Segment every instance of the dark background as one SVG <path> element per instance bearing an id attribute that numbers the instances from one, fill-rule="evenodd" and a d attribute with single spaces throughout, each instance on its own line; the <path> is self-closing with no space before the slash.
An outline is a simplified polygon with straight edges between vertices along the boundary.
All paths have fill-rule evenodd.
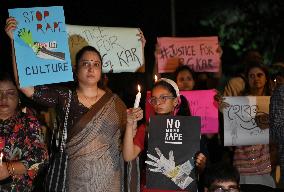
<path id="1" fill-rule="evenodd" d="M 150 89 L 153 83 L 153 76 L 154 54 L 156 38 L 160 36 L 181 36 L 186 37 L 219 35 L 220 31 L 217 26 L 201 25 L 201 20 L 209 20 L 214 17 L 214 13 L 229 10 L 228 14 L 236 9 L 243 10 L 249 19 L 251 26 L 247 26 L 250 33 L 260 34 L 265 29 L 269 29 L 258 39 L 274 37 L 274 33 L 279 35 L 273 49 L 273 56 L 270 63 L 283 59 L 283 39 L 281 35 L 284 31 L 284 23 L 282 17 L 284 13 L 283 4 L 280 0 L 270 0 L 268 5 L 267 1 L 241 0 L 200 0 L 196 1 L 182 0 L 147 0 L 143 1 L 133 0 L 105 0 L 95 1 L 79 0 L 75 1 L 69 0 L 1 0 L 0 9 L 1 14 L 0 21 L 0 64 L 1 70 L 11 70 L 10 42 L 4 30 L 5 21 L 8 16 L 8 9 L 11 8 L 60 5 L 64 6 L 66 24 L 85 25 L 90 25 L 116 27 L 137 27 L 141 28 L 147 41 L 145 49 L 146 69 L 146 73 L 129 73 L 113 74 L 109 75 L 109 85 L 112 90 L 121 96 L 128 106 L 133 104 L 135 96 L 137 83 L 144 85 L 143 90 Z M 229 72 L 230 66 L 238 63 L 242 49 L 238 52 L 230 47 L 226 39 L 220 39 L 223 44 L 223 55 L 222 57 L 224 72 L 229 74 L 234 72 Z M 239 24 L 230 26 L 230 29 L 240 30 L 245 27 Z M 260 48 L 270 46 L 271 42 L 263 42 Z M 258 8 L 261 2 L 267 3 L 263 5 L 264 9 Z M 233 19 L 240 16 L 236 15 L 231 18 Z M 246 9 L 251 5 L 252 9 Z M 259 10 L 256 14 L 253 10 Z M 244 20 L 243 24 L 249 23 Z M 269 12 L 264 12 L 265 8 Z M 225 31 L 229 32 L 228 27 Z M 251 45 L 251 42 L 246 43 Z"/>

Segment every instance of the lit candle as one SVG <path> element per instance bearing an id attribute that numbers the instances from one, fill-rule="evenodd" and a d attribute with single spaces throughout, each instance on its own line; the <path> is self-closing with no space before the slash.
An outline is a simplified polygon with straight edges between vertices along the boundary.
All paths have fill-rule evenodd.
<path id="1" fill-rule="evenodd" d="M 136 95 L 134 106 L 134 108 L 138 108 L 139 106 L 140 100 L 141 98 L 140 85 L 138 85 L 138 93 Z"/>
<path id="2" fill-rule="evenodd" d="M 2 166 L 3 153 L 1 151 L 0 158 L 0 166 Z"/>
<path id="3" fill-rule="evenodd" d="M 155 82 L 157 82 L 158 78 L 156 74 L 154 77 Z"/>
<path id="4" fill-rule="evenodd" d="M 274 79 L 274 83 L 276 83 L 276 81 L 278 80 Z"/>

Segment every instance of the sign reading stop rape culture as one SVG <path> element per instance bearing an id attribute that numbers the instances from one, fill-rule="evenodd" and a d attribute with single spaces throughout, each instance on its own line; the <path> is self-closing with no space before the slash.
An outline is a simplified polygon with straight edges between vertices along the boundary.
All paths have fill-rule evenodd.
<path id="1" fill-rule="evenodd" d="M 14 32 L 14 42 L 16 59 L 19 79 L 20 87 L 23 87 L 39 85 L 55 83 L 71 81 L 73 80 L 73 75 L 68 44 L 67 33 L 66 34 L 64 11 L 62 6 L 55 6 L 51 7 L 44 7 L 22 8 L 9 9 L 9 15 L 17 20 L 18 23 L 17 28 Z"/>
<path id="2" fill-rule="evenodd" d="M 211 37 L 188 37 L 184 38 L 178 37 L 161 37 L 157 38 L 159 48 L 158 55 L 158 73 L 166 73 L 175 71 L 176 67 L 180 64 L 188 65 L 193 71 L 200 72 L 218 72 L 220 63 L 220 53 L 216 50 L 218 50 L 218 37 L 215 36 Z"/>

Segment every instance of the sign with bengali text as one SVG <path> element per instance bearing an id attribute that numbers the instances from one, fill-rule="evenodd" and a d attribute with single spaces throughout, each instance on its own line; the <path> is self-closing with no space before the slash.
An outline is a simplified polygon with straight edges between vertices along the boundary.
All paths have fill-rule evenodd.
<path id="1" fill-rule="evenodd" d="M 269 110 L 270 96 L 260 96 L 256 97 L 252 96 L 244 96 L 242 97 L 225 97 L 225 102 L 231 105 L 223 110 L 224 122 L 224 145 L 227 146 L 253 145 L 258 144 L 269 144 Z"/>

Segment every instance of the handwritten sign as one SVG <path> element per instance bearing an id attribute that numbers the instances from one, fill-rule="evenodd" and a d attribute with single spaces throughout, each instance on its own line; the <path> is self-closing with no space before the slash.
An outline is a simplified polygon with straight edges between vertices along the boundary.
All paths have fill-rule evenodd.
<path id="1" fill-rule="evenodd" d="M 9 15 L 16 18 L 18 25 L 14 33 L 14 40 L 16 59 L 20 86 L 23 87 L 54 83 L 72 81 L 73 77 L 72 69 L 69 50 L 66 30 L 65 27 L 65 21 L 63 7 L 59 6 L 52 7 L 45 7 L 23 8 L 9 9 Z"/>
<path id="2" fill-rule="evenodd" d="M 200 72 L 216 72 L 219 70 L 220 60 L 220 55 L 217 51 L 218 45 L 218 37 L 208 37 L 186 38 L 161 37 L 157 39 L 160 50 L 158 54 L 158 73 L 164 73 L 173 72 L 178 66 L 180 64 L 188 65 L 193 71 Z"/>
<path id="3" fill-rule="evenodd" d="M 200 117 L 172 116 L 155 116 L 151 118 L 149 129 L 149 134 L 146 167 L 146 188 L 152 189 L 169 190 L 185 189 L 191 191 L 196 191 L 196 182 L 194 166 L 194 158 L 197 151 L 199 151 L 200 143 Z M 158 171 L 159 167 L 163 167 L 165 168 Z M 158 150 L 161 154 L 157 154 Z M 175 174 L 171 175 L 172 174 L 175 170 Z"/>
<path id="4" fill-rule="evenodd" d="M 216 93 L 215 90 L 196 90 L 194 91 L 181 91 L 180 94 L 184 96 L 185 96 L 189 103 L 190 109 L 192 116 L 200 116 L 201 118 L 201 132 L 202 134 L 211 133 L 218 133 L 219 122 L 218 117 L 218 104 L 214 101 L 214 97 Z M 145 108 L 146 114 L 146 120 L 149 120 L 150 116 L 154 115 L 154 111 L 152 107 L 149 103 L 150 102 L 146 102 Z M 151 92 L 147 90 L 147 101 L 149 100 L 151 96 Z"/>
<path id="5" fill-rule="evenodd" d="M 216 96 L 216 91 L 214 90 L 195 90 L 193 91 L 180 91 L 181 95 L 185 96 L 189 103 L 191 114 L 194 116 L 200 116 L 201 118 L 201 132 L 204 133 L 218 133 L 219 124 L 218 115 L 218 105 L 216 101 L 214 99 L 215 94 Z"/>
<path id="6" fill-rule="evenodd" d="M 225 102 L 230 104 L 230 107 L 224 109 L 223 113 L 224 115 L 224 145 L 229 146 L 251 145 L 258 144 L 269 144 L 269 118 L 268 120 L 269 112 L 269 107 L 270 97 L 266 96 L 252 97 L 254 96 L 248 96 L 246 97 L 225 97 Z"/>
<path id="7" fill-rule="evenodd" d="M 116 73 L 123 72 L 134 72 L 143 67 L 144 59 L 143 55 L 142 44 L 137 35 L 139 32 L 138 28 L 127 28 L 109 27 L 91 26 L 87 26 L 67 25 L 67 29 L 69 37 L 69 45 L 72 58 L 72 62 L 74 66 L 75 60 L 75 56 L 77 52 L 81 48 L 86 45 L 90 45 L 96 48 L 101 54 L 103 61 L 103 72 L 107 73 L 110 72 Z"/>

